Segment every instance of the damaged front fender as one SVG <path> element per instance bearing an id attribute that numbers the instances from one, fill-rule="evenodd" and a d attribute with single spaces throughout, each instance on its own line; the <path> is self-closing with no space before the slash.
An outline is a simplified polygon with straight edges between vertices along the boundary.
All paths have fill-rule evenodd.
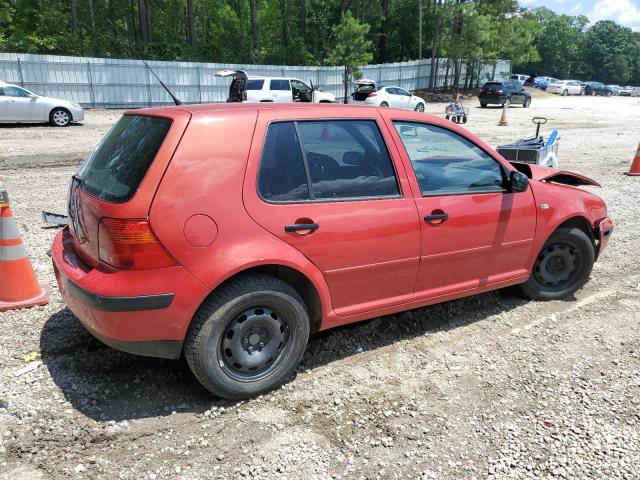
<path id="1" fill-rule="evenodd" d="M 513 167 L 528 176 L 528 178 L 539 181 L 550 182 L 574 186 L 585 186 L 583 185 L 602 187 L 597 181 L 583 175 L 570 171 L 519 162 L 510 162 Z"/>

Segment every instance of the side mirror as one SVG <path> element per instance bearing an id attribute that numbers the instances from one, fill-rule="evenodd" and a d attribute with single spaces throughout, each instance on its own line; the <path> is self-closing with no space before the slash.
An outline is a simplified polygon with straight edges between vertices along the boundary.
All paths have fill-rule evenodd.
<path id="1" fill-rule="evenodd" d="M 512 171 L 510 176 L 509 185 L 509 191 L 512 193 L 523 192 L 527 190 L 529 182 L 529 178 L 523 173 L 518 171 Z"/>

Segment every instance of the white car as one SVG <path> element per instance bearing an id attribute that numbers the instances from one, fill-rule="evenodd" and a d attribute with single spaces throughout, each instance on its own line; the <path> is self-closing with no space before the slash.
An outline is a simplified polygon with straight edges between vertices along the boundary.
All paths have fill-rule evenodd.
<path id="1" fill-rule="evenodd" d="M 243 71 L 223 70 L 216 73 L 216 77 L 233 77 L 229 90 L 228 102 L 270 102 L 285 103 L 298 102 L 335 103 L 335 95 L 325 92 L 296 78 L 278 77 L 249 76 Z"/>
<path id="2" fill-rule="evenodd" d="M 518 82 L 522 85 L 529 79 L 530 75 L 520 74 L 512 74 L 510 77 L 510 79 Z"/>
<path id="3" fill-rule="evenodd" d="M 552 93 L 559 94 L 564 96 L 571 95 L 581 95 L 583 88 L 577 81 L 569 80 L 556 80 L 548 85 L 546 90 L 548 93 Z"/>
<path id="4" fill-rule="evenodd" d="M 377 91 L 369 92 L 364 101 L 366 104 L 373 105 L 384 108 L 390 107 L 417 111 L 421 112 L 425 112 L 425 101 L 421 98 L 412 94 L 406 90 L 399 87 L 391 86 L 380 87 Z"/>
<path id="5" fill-rule="evenodd" d="M 42 96 L 16 85 L 0 82 L 0 123 L 49 123 L 53 126 L 62 127 L 68 126 L 72 122 L 79 122 L 84 120 L 84 111 L 82 107 L 74 103 L 65 100 Z"/>

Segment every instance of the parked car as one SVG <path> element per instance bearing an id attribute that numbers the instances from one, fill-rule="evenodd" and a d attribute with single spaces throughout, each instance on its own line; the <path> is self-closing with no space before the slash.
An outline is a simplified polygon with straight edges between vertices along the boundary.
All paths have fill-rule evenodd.
<path id="1" fill-rule="evenodd" d="M 316 87 L 296 78 L 278 77 L 248 76 L 243 70 L 223 70 L 216 73 L 216 77 L 232 77 L 233 79 L 229 88 L 229 94 L 227 102 L 265 102 L 288 103 L 297 102 L 330 103 L 336 102 L 333 93 L 323 92 Z"/>
<path id="2" fill-rule="evenodd" d="M 615 96 L 619 96 L 621 91 L 622 87 L 621 87 L 617 85 L 607 85 L 607 89 L 608 88 L 612 91 L 612 95 Z"/>
<path id="3" fill-rule="evenodd" d="M 519 104 L 526 108 L 530 106 L 531 102 L 531 96 L 519 82 L 511 80 L 503 82 L 486 82 L 483 86 L 479 96 L 480 106 L 484 109 L 487 105 L 494 104 L 508 106 L 512 104 Z"/>
<path id="4" fill-rule="evenodd" d="M 540 76 L 536 77 L 533 83 L 534 87 L 542 90 L 546 90 L 549 84 L 558 80 L 552 77 Z"/>
<path id="5" fill-rule="evenodd" d="M 53 126 L 60 127 L 68 126 L 73 122 L 80 122 L 84 120 L 84 111 L 81 106 L 66 100 L 42 96 L 14 84 L 5 83 L 0 81 L 0 123 L 49 123 Z"/>
<path id="6" fill-rule="evenodd" d="M 372 105 L 384 108 L 388 107 L 413 110 L 420 112 L 424 112 L 425 108 L 425 101 L 421 98 L 412 94 L 408 91 L 402 88 L 394 86 L 387 86 L 379 88 L 377 91 L 370 92 L 365 99 L 365 104 Z"/>
<path id="7" fill-rule="evenodd" d="M 378 90 L 378 86 L 374 80 L 368 79 L 358 79 L 354 84 L 355 88 L 352 94 L 352 101 L 357 102 L 365 102 L 368 95 Z"/>
<path id="8" fill-rule="evenodd" d="M 619 94 L 621 96 L 632 96 L 633 94 L 633 87 L 631 86 L 625 86 L 620 89 Z"/>
<path id="9" fill-rule="evenodd" d="M 599 82 L 587 82 L 585 86 L 585 95 L 597 96 L 595 95 L 611 97 L 613 93 L 612 89 Z"/>
<path id="10" fill-rule="evenodd" d="M 563 96 L 572 95 L 580 95 L 583 93 L 583 89 L 579 83 L 574 81 L 568 80 L 560 80 L 553 82 L 548 85 L 546 91 L 552 93 L 559 94 Z"/>
<path id="11" fill-rule="evenodd" d="M 71 180 L 69 192 L 69 223 L 53 240 L 52 257 L 58 285 L 66 304 L 92 334 L 110 346 L 132 353 L 176 359 L 184 355 L 195 376 L 209 391 L 232 400 L 258 395 L 281 385 L 290 378 L 302 356 L 310 333 L 517 284 L 524 295 L 537 300 L 565 299 L 587 282 L 594 263 L 606 245 L 613 228 L 603 199 L 576 186 L 598 183 L 578 174 L 526 164 L 511 164 L 473 134 L 441 118 L 411 111 L 335 105 L 221 104 L 142 109 L 126 112 Z"/>
<path id="12" fill-rule="evenodd" d="M 520 74 L 514 74 L 510 76 L 510 79 L 518 82 L 522 85 L 524 85 L 527 80 L 529 79 L 530 75 Z"/>

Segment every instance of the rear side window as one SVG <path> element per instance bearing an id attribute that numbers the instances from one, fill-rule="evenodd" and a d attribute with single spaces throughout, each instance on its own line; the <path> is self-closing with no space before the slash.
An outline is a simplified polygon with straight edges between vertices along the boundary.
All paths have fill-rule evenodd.
<path id="1" fill-rule="evenodd" d="M 269 128 L 260 166 L 259 181 L 259 193 L 266 201 L 320 201 L 398 196 L 400 192 L 391 159 L 375 121 L 363 120 L 334 120 L 273 123 Z"/>
<path id="2" fill-rule="evenodd" d="M 271 79 L 270 82 L 270 90 L 290 90 L 290 85 L 289 80 L 283 80 Z"/>
<path id="3" fill-rule="evenodd" d="M 119 203 L 129 200 L 134 194 L 156 155 L 171 125 L 171 120 L 163 118 L 134 115 L 124 115 L 106 135 L 79 171 L 78 176 L 81 182 L 80 189 L 97 198 L 108 202 Z"/>
<path id="4" fill-rule="evenodd" d="M 249 80 L 245 80 L 244 86 L 245 90 L 262 90 L 264 84 L 264 80 L 250 79 Z"/>

